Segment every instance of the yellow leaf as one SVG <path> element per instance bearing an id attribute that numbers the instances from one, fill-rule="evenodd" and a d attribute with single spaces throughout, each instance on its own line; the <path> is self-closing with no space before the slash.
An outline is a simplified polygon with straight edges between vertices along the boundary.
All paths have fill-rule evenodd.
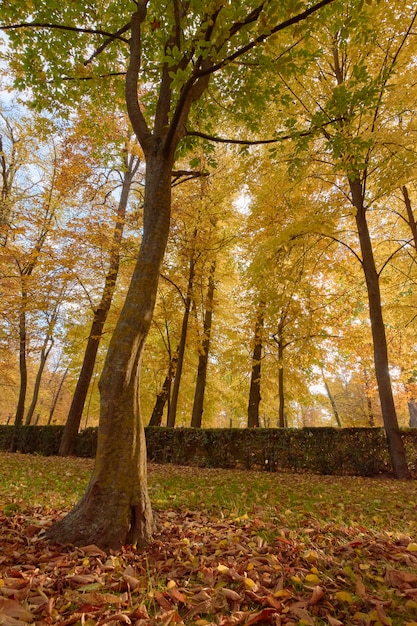
<path id="1" fill-rule="evenodd" d="M 239 517 L 236 517 L 234 520 L 235 522 L 244 521 L 249 519 L 248 515 L 245 512 L 245 514 Z"/>
<path id="2" fill-rule="evenodd" d="M 305 581 L 311 584 L 317 584 L 320 582 L 320 578 L 315 574 L 307 574 L 305 578 Z"/>
<path id="3" fill-rule="evenodd" d="M 291 577 L 292 582 L 293 582 L 297 584 L 303 583 L 302 582 L 301 578 L 295 575 Z"/>
<path id="4" fill-rule="evenodd" d="M 409 599 L 409 600 L 406 601 L 405 606 L 408 608 L 417 609 L 417 601 Z"/>
<path id="5" fill-rule="evenodd" d="M 336 598 L 341 601 L 344 602 L 348 602 L 346 603 L 352 604 L 353 602 L 354 601 L 352 596 L 351 593 L 350 593 L 346 591 L 340 591 L 336 593 Z"/>
<path id="6" fill-rule="evenodd" d="M 244 578 L 244 584 L 247 589 L 252 589 L 256 586 L 256 582 L 253 579 L 249 578 Z"/>
<path id="7" fill-rule="evenodd" d="M 225 573 L 229 571 L 229 568 L 226 566 L 222 564 L 220 564 L 217 566 L 217 570 L 221 573 Z"/>
<path id="8" fill-rule="evenodd" d="M 176 583 L 174 579 L 173 581 L 172 579 L 168 581 L 167 585 L 167 589 L 171 589 L 176 587 Z"/>
<path id="9" fill-rule="evenodd" d="M 368 620 L 368 614 L 361 612 L 357 612 L 353 615 L 352 619 L 353 621 Z"/>
<path id="10" fill-rule="evenodd" d="M 310 562 L 316 562 L 318 558 L 318 554 L 317 553 L 315 550 L 308 550 L 308 551 L 304 553 L 303 558 Z"/>
<path id="11" fill-rule="evenodd" d="M 407 547 L 407 551 L 413 552 L 417 552 L 417 543 L 410 542 Z"/>
<path id="12" fill-rule="evenodd" d="M 280 597 L 288 597 L 294 595 L 287 589 L 281 589 L 274 593 L 274 596 L 279 598 Z"/>

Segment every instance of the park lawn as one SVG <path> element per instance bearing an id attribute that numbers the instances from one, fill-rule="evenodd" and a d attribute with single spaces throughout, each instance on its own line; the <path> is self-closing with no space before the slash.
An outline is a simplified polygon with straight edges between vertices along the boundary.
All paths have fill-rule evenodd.
<path id="1" fill-rule="evenodd" d="M 154 543 L 141 553 L 128 545 L 118 553 L 106 555 L 93 545 L 81 548 L 52 546 L 42 539 L 43 531 L 78 500 L 85 489 L 92 467 L 91 459 L 46 457 L 0 453 L 0 513 L 3 533 L 0 548 L 0 623 L 15 624 L 137 624 L 141 626 L 179 624 L 233 626 L 238 624 L 311 625 L 417 625 L 417 482 L 386 479 L 192 468 L 150 464 L 149 485 L 153 506 L 160 524 Z"/>

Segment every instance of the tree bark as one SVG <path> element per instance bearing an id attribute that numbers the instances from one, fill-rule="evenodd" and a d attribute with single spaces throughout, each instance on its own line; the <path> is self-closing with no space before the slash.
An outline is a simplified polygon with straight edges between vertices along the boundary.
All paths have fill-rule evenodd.
<path id="1" fill-rule="evenodd" d="M 100 391 L 100 418 L 95 466 L 87 491 L 76 507 L 46 533 L 49 539 L 66 543 L 86 544 L 94 543 L 105 549 L 116 549 L 125 544 L 144 545 L 151 540 L 154 529 L 154 521 L 147 488 L 145 435 L 139 405 L 139 368 L 144 344 L 151 322 L 156 298 L 160 269 L 168 239 L 170 220 L 172 160 L 164 152 L 156 150 L 148 155 L 146 173 L 143 237 L 127 296 L 117 324 L 111 339 L 99 385 Z"/>
<path id="2" fill-rule="evenodd" d="M 204 406 L 204 398 L 206 385 L 208 361 L 212 324 L 215 284 L 214 278 L 216 265 L 214 260 L 210 269 L 207 297 L 207 301 L 203 327 L 203 338 L 198 362 L 196 386 L 192 411 L 191 428 L 201 428 L 202 422 L 202 417 Z"/>
<path id="3" fill-rule="evenodd" d="M 417 252 L 417 225 L 414 216 L 411 204 L 408 193 L 407 187 L 403 185 L 402 190 L 405 204 L 407 213 L 408 220 L 407 221 L 411 231 L 413 238 L 414 247 Z"/>
<path id="4" fill-rule="evenodd" d="M 161 390 L 157 395 L 156 401 L 148 426 L 153 427 L 160 427 L 162 422 L 162 418 L 165 405 L 169 400 L 172 381 L 175 373 L 177 353 L 176 352 L 170 360 L 168 368 L 168 372 L 163 384 Z"/>
<path id="5" fill-rule="evenodd" d="M 189 317 L 191 308 L 193 287 L 194 283 L 196 259 L 195 260 L 194 251 L 192 251 L 189 266 L 189 273 L 186 297 L 184 302 L 185 306 L 178 349 L 177 353 L 175 373 L 173 383 L 167 419 L 167 427 L 173 428 L 175 425 L 180 385 L 182 373 L 185 351 L 188 327 Z M 198 232 L 194 231 L 194 239 Z"/>
<path id="6" fill-rule="evenodd" d="M 264 308 L 261 302 L 255 322 L 254 343 L 252 359 L 251 377 L 249 395 L 247 421 L 248 428 L 255 428 L 259 427 L 259 409 L 261 398 L 261 364 L 263 344 Z"/>
<path id="7" fill-rule="evenodd" d="M 9 448 L 9 452 L 16 452 L 17 448 L 17 432 L 20 426 L 22 426 L 24 417 L 28 378 L 27 369 L 27 343 L 26 320 L 26 310 L 28 294 L 26 287 L 26 276 L 21 273 L 21 307 L 19 315 L 19 373 L 20 379 L 19 394 L 14 423 L 14 430 Z"/>
<path id="8" fill-rule="evenodd" d="M 41 382 L 44 369 L 49 355 L 53 345 L 53 339 L 51 335 L 51 329 L 48 329 L 47 335 L 45 338 L 44 344 L 41 351 L 40 360 L 34 386 L 31 403 L 27 412 L 25 422 L 26 425 L 30 425 L 36 406 L 38 400 Z"/>
<path id="9" fill-rule="evenodd" d="M 27 386 L 27 361 L 26 357 L 27 351 L 26 316 L 26 306 L 27 294 L 23 289 L 22 294 L 22 308 L 19 315 L 19 366 L 20 382 L 19 395 L 15 418 L 15 426 L 19 426 L 23 424 Z"/>
<path id="10" fill-rule="evenodd" d="M 59 383 L 58 388 L 54 396 L 50 410 L 50 411 L 47 424 L 50 425 L 58 402 L 59 396 L 60 394 L 68 372 L 68 368 L 67 367 L 63 374 Z"/>
<path id="11" fill-rule="evenodd" d="M 117 210 L 109 258 L 109 268 L 105 278 L 104 286 L 100 302 L 94 313 L 86 348 L 81 369 L 60 443 L 59 456 L 67 456 L 73 453 L 88 391 L 94 370 L 97 354 L 105 323 L 107 319 L 114 293 L 120 264 L 120 247 L 123 231 L 129 194 L 134 176 L 139 166 L 139 160 L 131 155 L 126 157 L 126 168 L 124 174 L 121 194 Z"/>
<path id="12" fill-rule="evenodd" d="M 285 401 L 284 378 L 284 351 L 285 347 L 284 340 L 284 326 L 285 320 L 283 316 L 279 321 L 277 333 L 273 337 L 277 345 L 278 351 L 278 398 L 279 402 L 278 413 L 278 428 L 287 428 L 287 423 L 285 411 Z"/>
<path id="13" fill-rule="evenodd" d="M 417 428 L 417 400 L 413 398 L 408 401 L 409 417 L 409 427 L 412 428 Z"/>
<path id="14" fill-rule="evenodd" d="M 324 377 L 324 374 L 322 370 L 323 381 L 325 386 L 327 396 L 328 396 L 332 409 L 335 420 L 338 427 L 339 428 L 343 427 L 342 426 L 340 418 L 335 400 L 328 384 Z"/>
<path id="15" fill-rule="evenodd" d="M 363 200 L 363 187 L 358 177 L 350 181 L 350 187 L 353 205 L 356 209 L 356 222 L 362 256 L 362 263 L 367 289 L 374 352 L 375 370 L 383 419 L 391 461 L 395 477 L 400 479 L 405 478 L 411 478 L 406 459 L 405 449 L 399 428 L 395 407 L 389 370 L 387 343 L 382 311 L 379 277 L 377 272 L 366 215 L 366 210 Z"/>

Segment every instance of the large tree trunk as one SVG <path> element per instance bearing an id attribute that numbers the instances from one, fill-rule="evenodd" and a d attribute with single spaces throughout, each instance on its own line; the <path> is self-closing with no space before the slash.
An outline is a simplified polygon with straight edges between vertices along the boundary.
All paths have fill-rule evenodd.
<path id="1" fill-rule="evenodd" d="M 257 315 L 255 323 L 254 342 L 252 360 L 251 377 L 249 395 L 247 421 L 248 428 L 255 428 L 259 427 L 259 407 L 261 399 L 261 363 L 263 343 L 263 336 L 264 316 L 263 305 L 261 304 Z"/>
<path id="2" fill-rule="evenodd" d="M 172 390 L 167 419 L 167 427 L 173 428 L 175 425 L 178 401 L 185 351 L 190 311 L 191 307 L 196 261 L 193 250 L 191 256 L 189 266 L 189 273 L 186 297 L 184 302 L 185 306 L 182 323 L 181 332 L 177 353 L 176 365 L 174 378 L 172 386 Z M 194 238 L 198 232 L 194 231 Z"/>
<path id="3" fill-rule="evenodd" d="M 122 238 L 128 200 L 133 178 L 138 168 L 139 160 L 131 154 L 126 160 L 126 169 L 124 173 L 123 182 L 113 233 L 109 259 L 109 268 L 105 278 L 104 286 L 100 302 L 95 311 L 89 335 L 81 369 L 60 444 L 59 455 L 65 456 L 73 453 L 77 436 L 88 391 L 94 370 L 97 354 L 105 323 L 107 319 L 114 293 L 120 264 L 120 246 Z"/>
<path id="4" fill-rule="evenodd" d="M 151 323 L 156 297 L 160 269 L 166 247 L 170 225 L 171 183 L 172 160 L 162 151 L 148 154 L 146 176 L 143 236 L 137 261 L 123 308 L 111 339 L 99 385 L 101 397 L 99 431 L 96 458 L 93 473 L 85 495 L 71 512 L 48 531 L 47 538 L 66 543 L 88 544 L 93 543 L 105 549 L 116 549 L 125 544 L 146 544 L 151 538 L 155 527 L 147 487 L 145 435 L 139 407 L 139 367 L 144 344 Z"/>
<path id="5" fill-rule="evenodd" d="M 196 386 L 192 412 L 191 427 L 196 428 L 201 428 L 202 422 L 202 417 L 204 405 L 204 398 L 206 385 L 208 361 L 212 324 L 215 284 L 214 277 L 216 264 L 214 260 L 210 269 L 207 297 L 207 301 L 203 327 L 203 338 L 198 362 Z"/>
<path id="6" fill-rule="evenodd" d="M 407 464 L 405 450 L 399 427 L 395 408 L 389 371 L 387 343 L 382 311 L 379 278 L 375 263 L 363 199 L 363 190 L 359 178 L 350 181 L 350 186 L 353 203 L 356 209 L 356 222 L 362 256 L 362 262 L 367 288 L 374 354 L 375 370 L 383 419 L 391 461 L 395 477 L 400 479 L 411 477 Z"/>

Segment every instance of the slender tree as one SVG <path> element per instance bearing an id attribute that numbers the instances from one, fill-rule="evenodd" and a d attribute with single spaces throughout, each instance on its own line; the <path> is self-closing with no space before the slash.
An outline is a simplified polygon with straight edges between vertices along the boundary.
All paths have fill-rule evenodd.
<path id="1" fill-rule="evenodd" d="M 122 174 L 122 186 L 116 212 L 108 262 L 108 268 L 104 279 L 104 283 L 100 301 L 94 311 L 81 369 L 73 396 L 71 405 L 60 444 L 59 455 L 65 456 L 73 453 L 77 436 L 88 391 L 96 362 L 96 358 L 103 331 L 112 302 L 119 270 L 120 260 L 120 250 L 125 222 L 129 196 L 134 178 L 141 162 L 140 158 L 133 153 L 129 153 L 126 145 L 124 149 L 123 159 L 124 163 L 124 170 Z"/>
<path id="2" fill-rule="evenodd" d="M 210 340 L 212 329 L 212 323 L 214 302 L 216 261 L 214 260 L 211 264 L 209 272 L 208 286 L 205 309 L 203 327 L 203 333 L 201 341 L 198 360 L 196 384 L 192 412 L 191 423 L 191 427 L 196 428 L 201 428 L 202 422 L 202 418 L 204 407 L 204 398 L 206 386 L 207 372 L 209 356 Z"/>
<path id="3" fill-rule="evenodd" d="M 261 369 L 263 342 L 264 312 L 265 304 L 260 302 L 255 322 L 253 346 L 251 376 L 249 394 L 248 409 L 247 424 L 249 428 L 256 428 L 260 426 L 259 417 L 259 409 L 261 398 Z"/>

